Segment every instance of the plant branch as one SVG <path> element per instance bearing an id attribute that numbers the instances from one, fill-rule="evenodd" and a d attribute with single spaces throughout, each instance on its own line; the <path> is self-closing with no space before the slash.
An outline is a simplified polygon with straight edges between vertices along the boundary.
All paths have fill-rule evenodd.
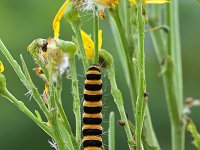
<path id="1" fill-rule="evenodd" d="M 12 103 L 20 110 L 24 113 L 33 121 L 42 129 L 50 136 L 53 138 L 54 138 L 54 136 L 51 129 L 42 122 L 41 121 L 41 120 L 34 115 L 24 104 L 24 103 L 18 100 L 6 89 L 4 94 L 3 96 L 5 97 Z"/>
<path id="2" fill-rule="evenodd" d="M 111 112 L 109 118 L 109 123 L 108 136 L 109 150 L 115 150 L 115 121 L 114 112 Z"/>
<path id="3" fill-rule="evenodd" d="M 99 62 L 99 48 L 98 43 L 99 45 L 98 41 L 98 37 L 99 23 L 99 19 L 96 13 L 96 8 L 93 12 L 93 29 L 94 33 L 93 31 L 94 35 L 94 55 L 93 64 L 98 64 Z"/>
<path id="4" fill-rule="evenodd" d="M 72 80 L 72 91 L 74 100 L 73 103 L 73 110 L 75 115 L 76 125 L 76 140 L 79 146 L 81 143 L 81 120 L 80 103 L 79 93 L 78 82 L 76 68 L 75 60 L 75 56 L 72 56 L 68 59 L 70 59 L 70 68 Z"/>
<path id="5" fill-rule="evenodd" d="M 111 89 L 111 93 L 113 97 L 119 111 L 120 115 L 122 119 L 125 123 L 124 128 L 128 139 L 129 149 L 132 150 L 134 146 L 133 138 L 130 128 L 126 115 L 124 107 L 123 98 L 121 93 L 117 86 L 115 76 L 114 64 L 112 64 L 108 69 L 108 77 L 110 81 Z"/>
<path id="6" fill-rule="evenodd" d="M 141 148 L 141 141 L 142 129 L 144 118 L 144 113 L 147 101 L 146 97 L 144 94 L 146 93 L 146 89 L 145 70 L 145 61 L 144 42 L 144 38 L 145 34 L 144 30 L 145 24 L 143 13 L 143 5 L 142 0 L 137 0 L 137 19 L 138 41 L 138 49 L 137 60 L 140 67 L 139 74 L 139 87 L 137 100 L 136 107 L 136 150 L 140 150 Z"/>

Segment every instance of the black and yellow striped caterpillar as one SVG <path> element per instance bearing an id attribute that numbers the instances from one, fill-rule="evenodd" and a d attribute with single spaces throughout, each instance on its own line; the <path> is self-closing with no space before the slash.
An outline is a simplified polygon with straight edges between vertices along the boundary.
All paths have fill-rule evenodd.
<path id="1" fill-rule="evenodd" d="M 101 114 L 102 106 L 102 100 L 101 102 L 102 94 L 102 82 L 101 77 L 100 66 L 98 65 L 91 65 L 87 71 L 86 76 L 84 94 L 84 98 L 83 107 L 84 111 L 83 116 L 83 124 L 84 124 L 82 128 L 83 139 L 82 143 L 83 143 L 84 150 L 101 150 L 102 144 L 102 137 L 101 139 L 102 132 L 102 128 L 101 124 L 102 120 L 102 112 Z"/>

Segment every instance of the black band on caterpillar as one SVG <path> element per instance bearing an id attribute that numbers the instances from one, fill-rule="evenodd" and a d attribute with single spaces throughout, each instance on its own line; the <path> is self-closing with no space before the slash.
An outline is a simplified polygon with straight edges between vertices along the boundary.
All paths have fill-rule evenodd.
<path id="1" fill-rule="evenodd" d="M 102 96 L 102 84 L 101 77 L 100 66 L 96 65 L 91 65 L 88 70 L 86 74 L 85 86 L 84 95 L 83 110 L 84 108 L 83 119 L 83 124 L 84 124 L 82 129 L 83 139 L 82 143 L 84 148 L 84 150 L 101 150 L 102 144 L 102 137 L 101 139 L 102 131 L 101 123 L 102 121 L 102 114 L 101 112 L 102 108 L 102 104 L 101 100 Z"/>

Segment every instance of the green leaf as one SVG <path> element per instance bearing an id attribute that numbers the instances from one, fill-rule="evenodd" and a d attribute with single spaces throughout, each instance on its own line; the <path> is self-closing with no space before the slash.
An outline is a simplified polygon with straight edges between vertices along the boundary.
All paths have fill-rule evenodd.
<path id="1" fill-rule="evenodd" d="M 42 119 L 40 113 L 36 110 L 35 109 L 35 113 L 37 117 L 39 120 L 40 121 L 42 122 Z"/>
<path id="2" fill-rule="evenodd" d="M 192 143 L 193 143 L 198 150 L 200 150 L 200 134 L 199 134 L 195 125 L 191 119 L 187 127 L 187 129 L 192 135 L 194 139 Z"/>

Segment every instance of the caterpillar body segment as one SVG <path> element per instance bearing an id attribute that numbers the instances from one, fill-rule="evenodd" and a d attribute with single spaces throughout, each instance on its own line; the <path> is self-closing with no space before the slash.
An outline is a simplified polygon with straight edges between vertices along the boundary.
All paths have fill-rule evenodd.
<path id="1" fill-rule="evenodd" d="M 103 92 L 102 89 L 102 82 L 101 77 L 100 66 L 98 65 L 91 65 L 88 69 L 88 70 L 86 74 L 86 79 L 84 83 L 85 85 L 84 93 L 84 97 L 83 108 L 84 112 L 82 116 L 83 118 L 83 124 L 82 131 L 83 137 L 82 144 L 84 148 L 84 150 L 102 150 L 102 139 L 101 134 L 102 136 L 102 130 L 103 130 L 101 125 L 102 121 L 102 112 L 101 114 L 102 106 L 102 102 L 101 100 Z"/>

